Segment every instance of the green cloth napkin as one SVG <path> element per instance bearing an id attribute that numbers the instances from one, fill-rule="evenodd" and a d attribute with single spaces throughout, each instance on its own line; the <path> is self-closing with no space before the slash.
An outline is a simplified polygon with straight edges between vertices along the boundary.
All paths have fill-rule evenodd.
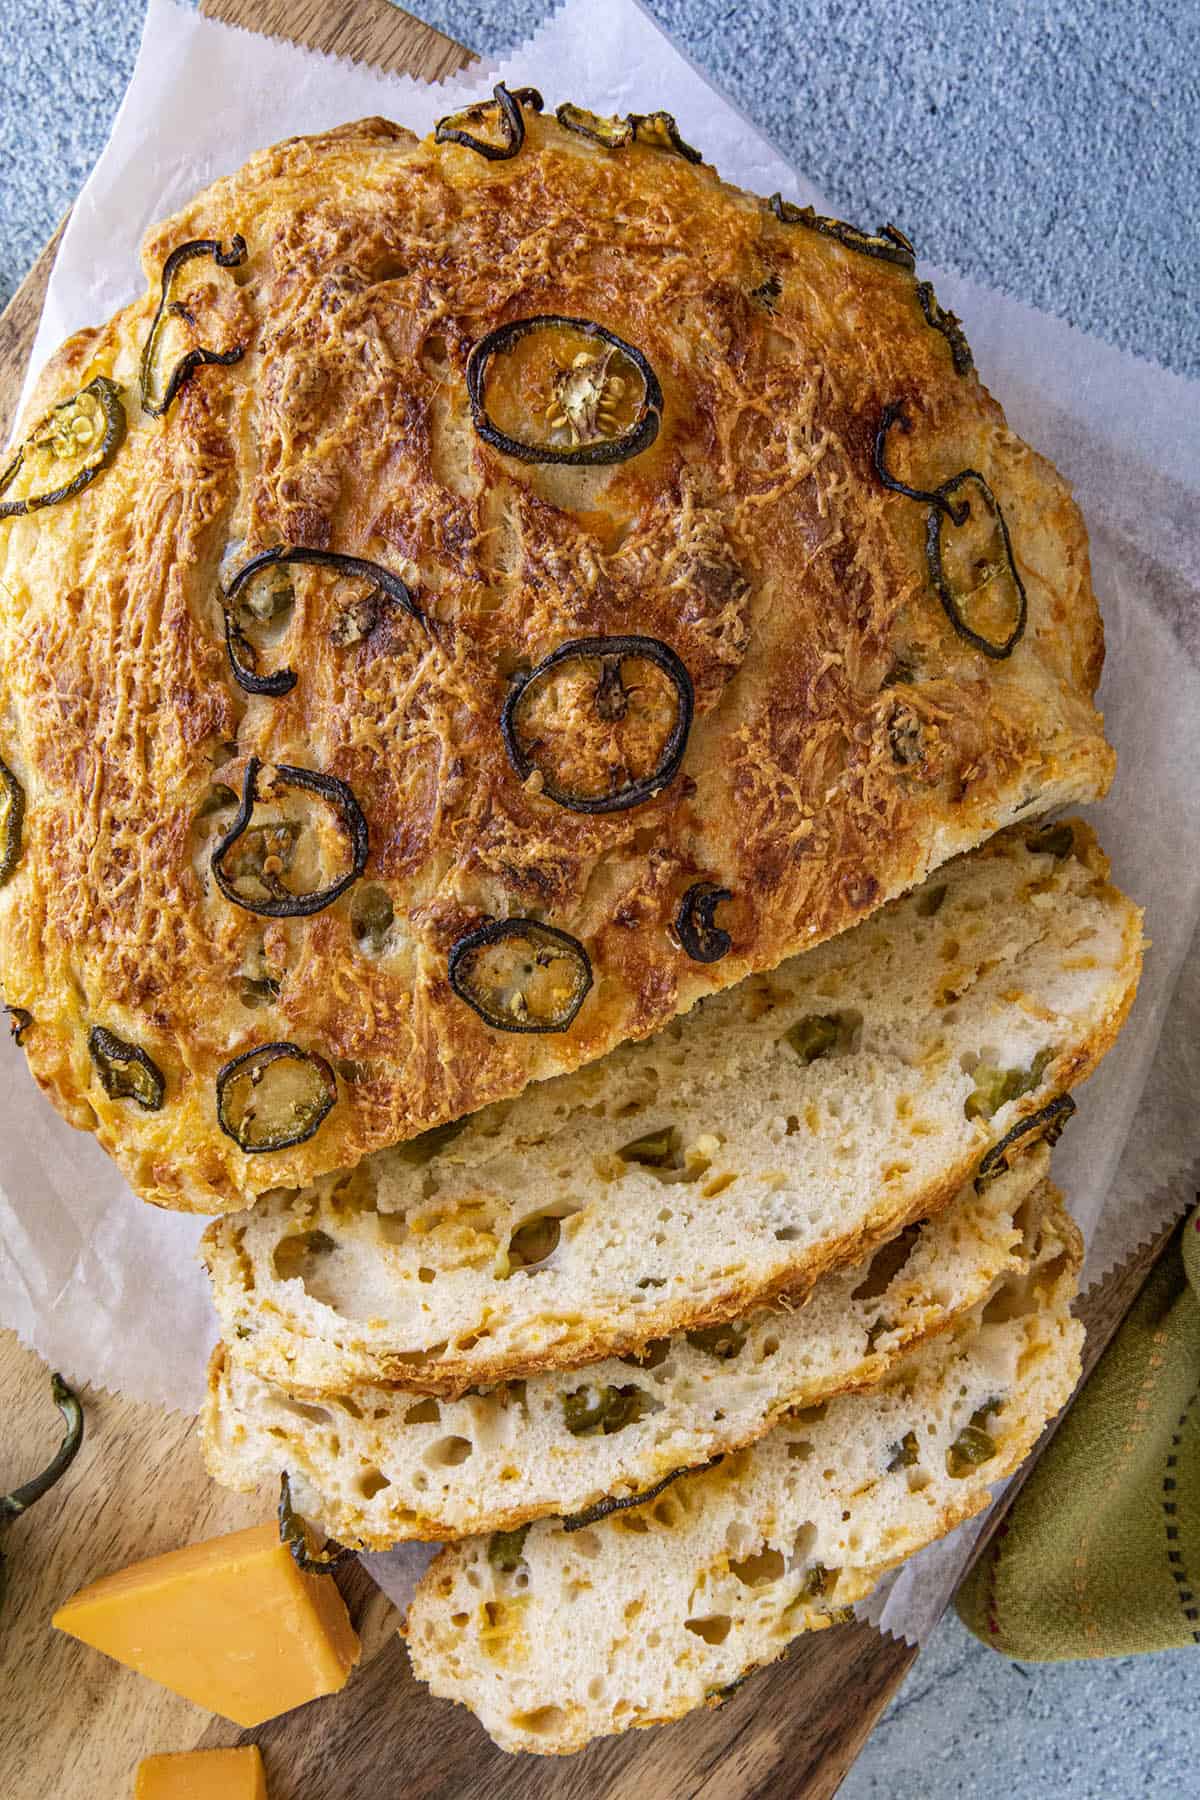
<path id="1" fill-rule="evenodd" d="M 1049 1661 L 1109 1657 L 1200 1643 L 1200 1207 L 1181 1226 L 1150 1273 L 1132 1309 L 1033 1471 L 1006 1519 L 956 1597 L 959 1616 L 977 1637 L 1014 1660 Z"/>

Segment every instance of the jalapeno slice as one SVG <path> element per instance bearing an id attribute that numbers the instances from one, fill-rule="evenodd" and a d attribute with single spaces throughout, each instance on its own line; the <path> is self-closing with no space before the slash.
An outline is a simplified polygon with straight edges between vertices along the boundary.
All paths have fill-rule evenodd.
<path id="1" fill-rule="evenodd" d="M 271 785 L 317 796 L 333 810 L 350 851 L 350 867 L 332 882 L 309 891 L 294 892 L 281 878 L 291 870 L 304 828 L 291 819 L 274 819 L 253 827 L 250 822 L 259 799 L 259 777 L 264 764 L 255 756 L 247 760 L 242 799 L 233 824 L 212 852 L 211 865 L 219 890 L 234 904 L 261 916 L 277 918 L 311 916 L 333 902 L 361 876 L 369 855 L 369 828 L 351 788 L 335 777 L 289 765 L 274 765 Z M 241 852 L 231 854 L 242 840 Z"/>
<path id="2" fill-rule="evenodd" d="M 643 352 L 595 321 L 558 315 L 534 315 L 501 325 L 474 344 L 467 361 L 466 380 L 474 427 L 485 443 L 524 462 L 578 466 L 606 465 L 628 460 L 653 444 L 660 427 L 664 396 L 657 376 Z"/>
<path id="3" fill-rule="evenodd" d="M 125 435 L 126 417 L 118 385 L 101 375 L 54 408 L 37 425 L 0 476 L 0 519 L 24 515 L 67 500 L 84 489 L 112 462 Z M 24 474 L 30 489 L 17 499 L 3 497 Z"/>
<path id="4" fill-rule="evenodd" d="M 883 408 L 874 443 L 873 462 L 876 475 L 885 488 L 944 512 L 955 525 L 962 525 L 968 516 L 969 507 L 965 502 L 955 506 L 947 499 L 943 490 L 922 490 L 905 484 L 889 472 L 886 464 L 887 436 L 894 425 L 907 435 L 912 428 L 902 403 L 890 403 Z"/>
<path id="5" fill-rule="evenodd" d="M 954 313 L 942 308 L 937 300 L 932 283 L 919 281 L 916 285 L 916 294 L 928 325 L 945 337 L 950 349 L 955 372 L 961 376 L 969 374 L 974 367 L 973 355 L 959 319 Z"/>
<path id="6" fill-rule="evenodd" d="M 165 1092 L 165 1082 L 162 1073 L 145 1051 L 104 1027 L 96 1026 L 89 1032 L 88 1049 L 104 1090 L 110 1099 L 132 1099 L 144 1110 L 151 1112 L 161 1109 Z"/>
<path id="7" fill-rule="evenodd" d="M 694 691 L 688 671 L 676 653 L 658 639 L 641 636 L 600 636 L 569 641 L 512 684 L 501 713 L 501 731 L 511 765 L 522 783 L 538 772 L 543 796 L 572 811 L 595 815 L 626 810 L 650 800 L 672 781 L 684 756 L 694 710 Z"/>
<path id="8" fill-rule="evenodd" d="M 10 879 L 20 859 L 25 808 L 25 795 L 23 786 L 7 764 L 0 758 L 0 888 Z"/>
<path id="9" fill-rule="evenodd" d="M 244 344 L 222 353 L 200 345 L 187 351 L 176 363 L 164 383 L 160 366 L 162 341 L 170 320 L 177 318 L 194 325 L 195 319 L 184 303 L 174 296 L 180 272 L 187 263 L 200 256 L 211 256 L 217 267 L 232 268 L 241 265 L 247 257 L 247 246 L 241 234 L 234 234 L 226 251 L 218 239 L 193 240 L 178 246 L 168 255 L 162 270 L 159 304 L 143 347 L 140 365 L 141 410 L 153 417 L 162 417 L 167 412 L 181 388 L 196 368 L 205 365 L 232 366 L 246 354 Z"/>
<path id="10" fill-rule="evenodd" d="M 610 149 L 620 149 L 634 140 L 634 127 L 630 117 L 603 116 L 569 103 L 564 103 L 557 108 L 555 116 L 562 127 Z"/>
<path id="11" fill-rule="evenodd" d="M 245 692 L 279 698 L 293 689 L 297 680 L 296 671 L 286 668 L 269 675 L 258 674 L 257 666 L 258 648 L 247 634 L 253 623 L 271 624 L 292 600 L 291 585 L 283 571 L 291 565 L 331 568 L 343 576 L 370 581 L 375 595 L 381 593 L 422 624 L 425 620 L 406 583 L 397 574 L 368 559 L 314 548 L 281 546 L 258 554 L 237 570 L 223 590 L 227 650 L 234 678 Z"/>
<path id="12" fill-rule="evenodd" d="M 867 234 L 849 223 L 819 214 L 810 206 L 799 206 L 784 199 L 777 193 L 770 197 L 769 205 L 774 216 L 784 225 L 800 225 L 832 239 L 846 248 L 896 265 L 910 271 L 915 270 L 915 250 L 907 236 L 894 225 L 883 226 L 874 234 Z"/>
<path id="13" fill-rule="evenodd" d="M 676 1469 L 649 1488 L 626 1496 L 604 1499 L 581 1512 L 563 1516 L 560 1521 L 564 1531 L 568 1533 L 579 1531 L 619 1511 L 645 1504 L 659 1495 L 681 1477 L 701 1473 L 716 1466 L 723 1459 L 720 1454 L 704 1463 Z"/>
<path id="14" fill-rule="evenodd" d="M 691 163 L 698 164 L 703 160 L 701 153 L 682 139 L 674 117 L 668 112 L 659 110 L 647 115 L 629 113 L 627 122 L 631 129 L 634 141 L 650 147 L 672 151 Z"/>
<path id="15" fill-rule="evenodd" d="M 317 1553 L 310 1549 L 304 1521 L 296 1510 L 292 1499 L 289 1473 L 285 1471 L 281 1474 L 280 1495 L 277 1511 L 280 1542 L 288 1548 L 298 1567 L 307 1574 L 328 1575 L 356 1553 L 351 1547 L 337 1546 L 334 1550 Z"/>
<path id="16" fill-rule="evenodd" d="M 930 576 L 947 617 L 960 637 L 993 661 L 1009 657 L 1027 628 L 1028 597 L 1014 560 L 1011 541 L 1002 508 L 982 474 L 966 468 L 939 486 L 927 519 L 926 554 Z M 968 526 L 975 500 L 959 501 L 957 517 L 953 498 L 964 486 L 974 490 L 985 517 L 990 517 L 991 527 L 987 543 L 964 550 L 958 537 L 949 544 L 943 539 L 944 519 L 948 516 L 959 534 Z M 989 622 L 1000 621 L 993 637 L 969 622 L 963 608 L 970 602 L 977 618 L 981 600 Z M 947 549 L 953 549 L 953 564 L 947 565 Z M 1011 624 L 1005 633 L 1002 624 L 1011 619 Z"/>
<path id="17" fill-rule="evenodd" d="M 51 1375 L 51 1396 L 63 1418 L 64 1432 L 58 1448 L 48 1465 L 26 1483 L 0 1496 L 0 1531 L 10 1522 L 20 1517 L 47 1494 L 65 1474 L 78 1453 L 84 1434 L 84 1414 L 78 1398 L 58 1372 Z M 0 1548 L 0 1611 L 6 1595 L 7 1570 L 5 1554 Z"/>
<path id="18" fill-rule="evenodd" d="M 277 1041 L 249 1049 L 221 1067 L 216 1078 L 217 1117 L 220 1128 L 247 1154 L 272 1152 L 298 1145 L 313 1137 L 338 1099 L 335 1072 L 323 1057 L 303 1050 L 293 1042 Z"/>
<path id="19" fill-rule="evenodd" d="M 435 128 L 435 143 L 452 142 L 473 150 L 489 161 L 507 160 L 517 155 L 525 140 L 525 127 L 522 109 L 527 106 L 534 112 L 541 112 L 544 102 L 538 90 L 528 87 L 510 91 L 502 82 L 494 87 L 492 100 L 479 102 L 438 121 Z M 480 136 L 469 127 L 487 127 L 495 124 L 500 133 L 499 141 Z"/>
<path id="20" fill-rule="evenodd" d="M 732 947 L 732 938 L 728 932 L 715 924 L 714 916 L 717 905 L 732 898 L 732 890 L 703 880 L 691 886 L 684 895 L 675 918 L 675 931 L 684 950 L 691 959 L 703 963 L 712 963 L 724 957 Z"/>
<path id="21" fill-rule="evenodd" d="M 989 1149 L 981 1160 L 975 1178 L 975 1188 L 980 1191 L 994 1179 L 1011 1167 L 1010 1153 L 1018 1144 L 1023 1152 L 1043 1141 L 1051 1147 L 1057 1143 L 1066 1125 L 1077 1109 L 1070 1094 L 1063 1094 L 1013 1126 Z"/>
<path id="22" fill-rule="evenodd" d="M 12 1040 L 18 1047 L 23 1046 L 26 1035 L 34 1022 L 32 1013 L 27 1009 L 20 1006 L 5 1004 L 4 1009 L 8 1016 Z"/>
<path id="23" fill-rule="evenodd" d="M 451 947 L 447 973 L 452 989 L 492 1028 L 514 1033 L 543 1034 L 565 1031 L 573 1021 L 594 981 L 590 961 L 582 944 L 567 932 L 528 918 L 516 917 L 493 921 L 463 936 Z"/>

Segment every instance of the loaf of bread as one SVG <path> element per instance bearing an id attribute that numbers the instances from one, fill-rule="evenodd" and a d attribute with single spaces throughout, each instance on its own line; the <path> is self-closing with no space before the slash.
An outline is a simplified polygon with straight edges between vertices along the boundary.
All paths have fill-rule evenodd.
<path id="1" fill-rule="evenodd" d="M 950 1202 L 995 1142 L 1086 1076 L 1114 1039 L 1136 988 L 1141 952 L 1140 913 L 1107 882 L 1107 866 L 1086 826 L 1008 830 L 848 933 L 708 1001 L 652 1039 L 468 1119 L 461 1129 L 385 1153 L 297 1195 L 280 1193 L 209 1227 L 204 1246 L 228 1352 L 252 1371 L 301 1394 L 338 1393 L 366 1381 L 452 1395 L 472 1386 L 638 1351 L 650 1340 L 722 1322 L 780 1297 L 799 1298 L 826 1269 L 860 1261 L 874 1246 Z"/>
<path id="2" fill-rule="evenodd" d="M 146 235 L 143 294 L 53 357 L 0 473 L 0 966 L 5 1000 L 31 1017 L 22 1042 L 39 1082 L 72 1123 L 94 1131 L 144 1196 L 165 1206 L 234 1211 L 650 1034 L 699 1000 L 846 928 L 1009 820 L 1102 794 L 1114 765 L 1093 700 L 1104 651 L 1082 522 L 1064 481 L 1010 430 L 898 232 L 868 233 L 725 185 L 659 116 L 606 135 L 569 107 L 558 120 L 526 89 L 423 141 L 379 118 L 266 148 Z"/>
<path id="3" fill-rule="evenodd" d="M 425 1574 L 408 1613 L 406 1629 L 413 1669 L 434 1693 L 466 1704 L 503 1749 L 565 1754 L 602 1735 L 663 1722 L 720 1697 L 755 1668 L 778 1657 L 796 1634 L 826 1625 L 871 1590 L 884 1571 L 985 1506 L 991 1484 L 1012 1472 L 1068 1398 L 1078 1374 L 1082 1329 L 1068 1314 L 1081 1250 L 1078 1234 L 1056 1201 L 1044 1215 L 1034 1267 L 1011 1278 L 956 1328 L 915 1352 L 885 1387 L 795 1414 L 755 1445 L 672 1484 L 655 1499 L 575 1529 L 546 1519 L 518 1532 L 471 1539 L 444 1549 Z"/>
<path id="4" fill-rule="evenodd" d="M 248 1369 L 221 1345 L 214 1353 L 202 1421 L 203 1454 L 213 1478 L 236 1490 L 276 1484 L 285 1468 L 304 1516 L 341 1541 L 378 1549 L 407 1538 L 446 1539 L 513 1527 L 546 1514 L 576 1514 L 606 1498 L 642 1493 L 682 1466 L 695 1466 L 759 1438 L 785 1413 L 881 1382 L 916 1343 L 936 1336 L 1028 1264 L 1046 1199 L 1041 1191 L 1050 1151 L 1040 1144 L 979 1191 L 972 1181 L 948 1208 L 881 1248 L 867 1263 L 823 1276 L 803 1307 L 762 1310 L 744 1319 L 659 1341 L 642 1356 L 608 1359 L 581 1372 L 549 1371 L 450 1401 L 374 1385 L 318 1402 L 301 1400 Z"/>

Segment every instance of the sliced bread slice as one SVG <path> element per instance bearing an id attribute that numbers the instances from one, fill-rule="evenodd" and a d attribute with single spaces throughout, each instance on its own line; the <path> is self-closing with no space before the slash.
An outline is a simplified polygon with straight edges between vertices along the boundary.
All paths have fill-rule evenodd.
<path id="1" fill-rule="evenodd" d="M 433 1692 L 468 1705 L 502 1749 L 568 1754 L 598 1736 L 670 1720 L 720 1696 L 805 1630 L 820 1628 L 869 1591 L 883 1572 L 984 1507 L 992 1483 L 1013 1471 L 1069 1396 L 1078 1374 L 1082 1327 L 1068 1314 L 1082 1248 L 1077 1233 L 1054 1196 L 1032 1270 L 1010 1279 L 959 1328 L 916 1352 L 886 1387 L 794 1416 L 755 1445 L 675 1483 L 655 1500 L 572 1532 L 563 1522 L 544 1520 L 519 1533 L 472 1539 L 442 1551 L 419 1584 L 405 1626 L 414 1670 Z"/>
<path id="2" fill-rule="evenodd" d="M 299 1399 L 245 1367 L 218 1345 L 211 1364 L 201 1432 L 205 1459 L 213 1478 L 234 1489 L 250 1490 L 289 1471 L 294 1495 L 304 1514 L 335 1538 L 379 1549 L 408 1538 L 451 1538 L 516 1527 L 548 1513 L 577 1514 L 609 1498 L 641 1494 L 682 1467 L 695 1466 L 759 1438 L 786 1412 L 883 1381 L 915 1344 L 933 1337 L 990 1294 L 1000 1281 L 1027 1268 L 1045 1201 L 1046 1147 L 1041 1145 L 977 1193 L 972 1182 L 949 1208 L 880 1249 L 869 1262 L 822 1277 L 803 1308 L 771 1310 L 658 1342 L 643 1356 L 603 1360 L 585 1372 L 551 1371 L 449 1401 L 376 1385 L 318 1403 Z"/>
<path id="3" fill-rule="evenodd" d="M 224 1338 L 239 1362 L 297 1392 L 322 1393 L 379 1380 L 437 1394 L 638 1350 L 652 1339 L 726 1320 L 781 1297 L 800 1298 L 826 1269 L 856 1261 L 911 1222 L 949 1203 L 992 1144 L 1090 1072 L 1115 1038 L 1136 988 L 1141 956 L 1140 912 L 1107 882 L 1107 864 L 1084 825 L 1008 831 L 844 935 L 708 1001 L 645 1044 L 630 1044 L 588 1069 L 531 1088 L 516 1101 L 475 1114 L 458 1128 L 384 1153 L 298 1194 L 280 1193 L 211 1226 L 204 1243 Z"/>

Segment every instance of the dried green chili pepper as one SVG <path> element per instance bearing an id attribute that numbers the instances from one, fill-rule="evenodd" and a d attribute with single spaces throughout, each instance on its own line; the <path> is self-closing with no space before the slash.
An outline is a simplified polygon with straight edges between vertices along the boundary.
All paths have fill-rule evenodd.
<path id="1" fill-rule="evenodd" d="M 280 786 L 316 795 L 333 810 L 350 845 L 351 865 L 348 871 L 324 887 L 308 892 L 294 892 L 282 882 L 303 828 L 291 821 L 282 820 L 249 829 L 257 800 L 261 761 L 252 755 L 247 762 L 241 803 L 233 824 L 212 852 L 211 865 L 219 889 L 232 903 L 261 916 L 278 918 L 309 916 L 327 907 L 361 876 L 369 855 L 368 824 L 350 787 L 335 777 L 286 764 L 274 765 L 274 780 Z M 244 837 L 241 862 L 230 862 L 230 854 Z"/>
<path id="2" fill-rule="evenodd" d="M 876 475 L 883 486 L 889 490 L 944 511 L 955 526 L 965 523 L 970 509 L 965 502 L 955 507 L 946 498 L 942 490 L 923 490 L 905 484 L 889 472 L 886 463 L 887 435 L 894 425 L 907 434 L 912 428 L 902 403 L 892 403 L 884 406 L 874 443 L 873 462 Z"/>
<path id="3" fill-rule="evenodd" d="M 932 490 L 917 489 L 902 482 L 886 468 L 887 433 L 896 425 L 906 433 L 911 427 L 902 404 L 892 403 L 884 407 L 876 433 L 873 458 L 875 473 L 884 487 L 930 507 L 926 530 L 926 555 L 931 581 L 947 616 L 959 636 L 993 660 L 1007 659 L 1025 632 L 1028 609 L 1027 595 L 1013 556 L 1011 541 L 1003 511 L 988 483 L 976 470 L 964 469 Z M 957 532 L 967 525 L 973 511 L 971 498 L 956 499 L 960 489 L 973 486 L 990 516 L 999 539 L 1000 558 L 975 557 L 973 573 L 982 576 L 968 593 L 962 593 L 946 570 L 943 534 L 947 519 Z M 998 579 L 1010 584 L 1009 607 L 1013 614 L 1012 627 L 1002 639 L 989 638 L 970 624 L 962 611 L 963 603 Z"/>
<path id="4" fill-rule="evenodd" d="M 811 1014 L 803 1016 L 787 1029 L 783 1039 L 806 1066 L 837 1049 L 845 1034 L 845 1023 L 838 1014 L 824 1015 Z"/>
<path id="5" fill-rule="evenodd" d="M 1045 1142 L 1051 1147 L 1057 1143 L 1066 1125 L 1077 1109 L 1073 1098 L 1068 1094 L 1062 1094 L 1034 1113 L 1019 1121 L 984 1154 L 975 1177 L 975 1186 L 978 1191 L 1011 1167 L 1010 1154 L 1018 1144 L 1023 1152 L 1039 1142 Z"/>
<path id="6" fill-rule="evenodd" d="M 887 1472 L 897 1472 L 901 1469 L 918 1466 L 920 1459 L 920 1447 L 916 1432 L 910 1429 L 900 1440 L 889 1446 L 889 1460 L 887 1464 Z"/>
<path id="7" fill-rule="evenodd" d="M 525 129 L 522 108 L 527 106 L 534 112 L 541 112 L 544 102 L 538 90 L 528 87 L 510 91 L 502 82 L 494 87 L 492 100 L 478 102 L 437 122 L 434 136 L 437 143 L 451 142 L 469 148 L 490 161 L 506 160 L 515 157 L 525 142 Z M 503 134 L 499 144 L 479 136 L 467 128 L 472 125 L 485 126 L 494 122 Z"/>
<path id="8" fill-rule="evenodd" d="M 217 1114 L 220 1129 L 250 1155 L 297 1146 L 314 1136 L 337 1100 L 336 1075 L 326 1060 L 289 1042 L 275 1042 L 252 1048 L 229 1061 L 219 1070 L 216 1081 Z"/>
<path id="9" fill-rule="evenodd" d="M 631 127 L 634 141 L 648 147 L 673 151 L 692 164 L 700 164 L 703 160 L 702 154 L 682 139 L 674 117 L 668 112 L 659 110 L 647 115 L 632 113 L 628 115 L 628 123 Z"/>
<path id="10" fill-rule="evenodd" d="M 931 579 L 946 614 L 958 635 L 993 661 L 1010 656 L 1026 630 L 1028 611 L 1027 593 L 1015 564 L 1010 536 L 1002 508 L 982 474 L 967 468 L 940 485 L 927 520 L 926 553 Z M 983 577 L 966 595 L 958 591 L 945 570 L 943 537 L 944 513 L 957 525 L 965 522 L 971 503 L 961 502 L 962 520 L 954 518 L 952 497 L 967 484 L 972 484 L 990 513 L 999 536 L 1002 559 L 975 558 L 975 573 Z M 1000 640 L 987 637 L 969 624 L 962 611 L 962 603 L 995 580 L 1007 581 L 1011 589 L 1009 604 L 1014 616 L 1011 628 Z"/>
<path id="11" fill-rule="evenodd" d="M 714 923 L 716 906 L 732 898 L 732 890 L 709 882 L 699 882 L 689 887 L 682 899 L 674 921 L 675 932 L 686 954 L 693 960 L 703 963 L 710 963 L 722 959 L 733 947 L 730 933 Z"/>
<path id="12" fill-rule="evenodd" d="M 160 300 L 142 351 L 139 374 L 142 410 L 153 417 L 162 417 L 169 409 L 181 388 L 196 368 L 206 365 L 232 366 L 246 354 L 244 344 L 222 353 L 200 346 L 188 350 L 175 365 L 164 385 L 160 385 L 157 365 L 161 338 L 169 319 L 178 318 L 194 323 L 193 317 L 184 304 L 174 298 L 174 290 L 180 270 L 190 261 L 200 256 L 211 256 L 216 266 L 227 269 L 239 266 L 246 260 L 247 246 L 241 234 L 234 234 L 227 252 L 219 240 L 207 239 L 191 241 L 178 246 L 168 256 L 162 270 Z"/>
<path id="13" fill-rule="evenodd" d="M 656 1498 L 671 1485 L 684 1476 L 703 1473 L 722 1461 L 722 1456 L 718 1455 L 704 1463 L 677 1469 L 649 1488 L 623 1497 L 604 1499 L 581 1512 L 563 1516 L 560 1521 L 563 1531 L 569 1533 L 579 1531 L 617 1512 L 643 1505 Z"/>
<path id="14" fill-rule="evenodd" d="M 1037 854 L 1049 854 L 1057 860 L 1063 860 L 1074 851 L 1074 829 L 1069 821 L 1049 823 L 1039 828 L 1026 839 L 1026 848 Z"/>
<path id="15" fill-rule="evenodd" d="M 517 319 L 496 328 L 475 343 L 466 362 L 466 382 L 475 430 L 492 447 L 525 462 L 578 466 L 606 465 L 627 460 L 648 448 L 659 434 L 663 404 L 662 386 L 644 353 L 593 320 L 548 314 Z M 556 362 L 548 382 L 543 417 L 548 435 L 542 443 L 517 437 L 499 427 L 489 410 L 488 390 L 494 364 L 521 349 L 529 353 L 528 339 L 544 333 L 552 340 L 582 336 L 601 348 L 576 350 L 568 363 Z M 631 389 L 641 382 L 641 400 L 632 405 Z M 567 440 L 561 444 L 551 441 L 555 432 Z"/>
<path id="16" fill-rule="evenodd" d="M 532 919 L 517 917 L 493 921 L 463 936 L 451 948 L 447 973 L 453 991 L 491 1027 L 514 1033 L 555 1033 L 569 1028 L 593 983 L 591 964 L 583 945 L 569 933 Z"/>
<path id="17" fill-rule="evenodd" d="M 493 1532 L 488 1540 L 487 1557 L 489 1564 L 499 1572 L 509 1574 L 514 1573 L 522 1561 L 524 1547 L 531 1525 L 527 1523 L 513 1530 Z"/>
<path id="18" fill-rule="evenodd" d="M 921 282 L 916 285 L 916 294 L 928 325 L 945 337 L 949 346 L 955 371 L 961 376 L 969 374 L 974 367 L 974 359 L 960 321 L 954 313 L 942 308 L 937 301 L 931 282 Z"/>
<path id="19" fill-rule="evenodd" d="M 25 795 L 23 786 L 8 765 L 0 758 L 0 886 L 4 885 L 12 876 L 20 859 L 25 808 Z"/>
<path id="20" fill-rule="evenodd" d="M 28 514 L 65 501 L 84 489 L 112 462 L 125 435 L 126 419 L 118 385 L 101 375 L 54 408 L 37 425 L 0 476 L 0 519 Z M 9 501 L 2 497 L 35 456 L 47 464 L 46 477 L 53 485 Z M 56 476 L 50 472 L 55 464 L 64 465 Z"/>
<path id="21" fill-rule="evenodd" d="M 963 1479 L 974 1469 L 984 1465 L 996 1456 L 998 1447 L 993 1437 L 985 1428 L 991 1414 L 1001 1408 L 1000 1398 L 991 1398 L 976 1409 L 947 1450 L 945 1459 L 947 1472 L 952 1479 Z"/>
<path id="22" fill-rule="evenodd" d="M 620 1147 L 616 1154 L 625 1162 L 653 1168 L 669 1167 L 679 1152 L 680 1136 L 678 1129 L 672 1126 L 666 1126 L 646 1133 Z"/>
<path id="23" fill-rule="evenodd" d="M 110 1099 L 132 1099 L 145 1111 L 156 1111 L 162 1108 L 166 1081 L 157 1066 L 145 1051 L 104 1027 L 96 1026 L 89 1032 L 88 1049 L 104 1090 Z"/>
<path id="24" fill-rule="evenodd" d="M 676 776 L 685 751 L 694 711 L 694 689 L 688 671 L 679 656 L 659 639 L 643 636 L 600 636 L 571 640 L 512 682 L 501 713 L 501 732 L 510 762 L 522 783 L 537 771 L 542 781 L 540 794 L 569 810 L 590 815 L 623 811 L 652 799 Z M 591 710 L 613 738 L 619 734 L 631 741 L 646 728 L 650 698 L 644 681 L 632 687 L 624 680 L 623 665 L 640 663 L 654 667 L 672 688 L 674 715 L 668 732 L 656 731 L 655 761 L 645 774 L 626 772 L 622 781 L 608 762 L 605 773 L 619 782 L 603 791 L 581 791 L 554 777 L 554 747 L 549 735 L 555 722 L 552 702 L 563 681 L 594 663 L 600 665 L 590 693 Z M 579 750 L 578 733 L 573 725 L 558 729 L 562 759 L 574 756 Z M 540 702 L 547 702 L 545 718 L 538 720 Z"/>
<path id="25" fill-rule="evenodd" d="M 568 102 L 557 107 L 555 116 L 562 127 L 610 149 L 624 148 L 634 140 L 634 128 L 630 117 L 602 116 Z"/>
<path id="26" fill-rule="evenodd" d="M 811 206 L 797 206 L 777 193 L 770 197 L 769 205 L 774 216 L 785 225 L 800 225 L 832 239 L 848 249 L 886 261 L 911 271 L 915 269 L 915 250 L 907 236 L 893 225 L 882 226 L 875 235 L 865 233 L 856 227 L 838 219 L 818 214 Z"/>
<path id="27" fill-rule="evenodd" d="M 4 1009 L 9 1016 L 10 1033 L 13 1041 L 18 1047 L 23 1046 L 25 1038 L 34 1021 L 32 1013 L 24 1007 L 6 1004 Z"/>
<path id="28" fill-rule="evenodd" d="M 332 1552 L 314 1552 L 310 1549 L 304 1521 L 294 1507 L 288 1474 L 285 1470 L 281 1475 L 280 1494 L 277 1512 L 280 1542 L 288 1548 L 297 1565 L 303 1572 L 318 1575 L 330 1575 L 340 1565 L 356 1554 L 350 1546 L 339 1546 Z"/>
<path id="29" fill-rule="evenodd" d="M 363 579 L 373 584 L 373 593 L 383 595 L 423 625 L 425 618 L 406 583 L 397 574 L 367 559 L 321 549 L 281 546 L 258 554 L 237 570 L 223 590 L 227 648 L 234 678 L 246 692 L 280 698 L 296 685 L 296 673 L 287 668 L 265 676 L 256 672 L 257 653 L 236 613 L 239 607 L 268 622 L 276 610 L 274 594 L 270 612 L 255 604 L 251 591 L 262 572 L 294 566 L 328 567 L 345 577 Z"/>
<path id="30" fill-rule="evenodd" d="M 0 1528 L 20 1516 L 52 1489 L 67 1471 L 79 1451 L 84 1435 L 84 1417 L 82 1407 L 77 1397 L 58 1372 L 51 1375 L 51 1394 L 63 1417 L 65 1429 L 59 1448 L 50 1462 L 41 1473 L 20 1487 L 0 1496 Z M 4 1553 L 0 1549 L 0 1610 L 4 1603 L 7 1573 Z"/>

